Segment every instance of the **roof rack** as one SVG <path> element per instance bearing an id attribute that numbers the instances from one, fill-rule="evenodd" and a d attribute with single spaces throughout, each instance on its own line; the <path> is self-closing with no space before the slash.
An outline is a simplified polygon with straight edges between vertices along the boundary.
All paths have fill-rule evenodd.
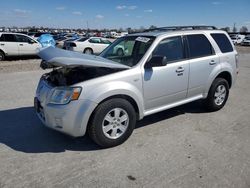
<path id="1" fill-rule="evenodd" d="M 144 30 L 144 32 L 159 31 L 172 31 L 187 30 L 214 30 L 218 29 L 214 26 L 206 26 L 202 25 L 198 26 L 199 25 L 195 26 L 175 26 L 161 27 L 157 28 L 149 29 Z"/>

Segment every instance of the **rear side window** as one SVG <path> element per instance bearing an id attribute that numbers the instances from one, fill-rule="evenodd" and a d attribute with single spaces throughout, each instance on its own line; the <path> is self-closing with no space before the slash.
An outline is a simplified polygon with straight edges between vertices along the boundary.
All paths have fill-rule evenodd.
<path id="1" fill-rule="evenodd" d="M 4 35 L 1 35 L 0 37 L 0 41 L 4 41 Z"/>
<path id="2" fill-rule="evenodd" d="M 222 53 L 232 52 L 233 50 L 233 48 L 229 40 L 225 34 L 219 33 L 214 33 L 216 34 L 211 34 L 211 35 L 216 42 L 220 49 Z"/>
<path id="3" fill-rule="evenodd" d="M 7 42 L 16 42 L 16 37 L 12 34 L 3 34 L 4 36 L 4 41 Z"/>
<path id="4" fill-rule="evenodd" d="M 162 40 L 159 44 L 155 49 L 153 52 L 153 55 L 165 56 L 167 58 L 167 62 L 174 62 L 180 60 L 185 59 L 184 56 L 184 52 L 182 43 L 182 39 L 179 35 L 178 37 L 173 37 Z"/>
<path id="5" fill-rule="evenodd" d="M 90 41 L 88 42 L 93 43 L 101 43 L 100 39 L 98 38 L 93 38 L 88 40 Z"/>
<path id="6" fill-rule="evenodd" d="M 197 34 L 193 35 L 187 35 L 187 39 L 189 48 L 189 54 L 190 58 L 196 58 L 200 57 L 209 56 L 214 54 L 214 51 L 211 44 L 205 35 L 201 34 Z"/>

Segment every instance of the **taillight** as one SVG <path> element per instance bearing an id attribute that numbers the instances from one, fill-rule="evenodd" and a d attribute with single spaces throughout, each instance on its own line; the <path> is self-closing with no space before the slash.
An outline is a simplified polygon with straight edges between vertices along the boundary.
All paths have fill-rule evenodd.
<path id="1" fill-rule="evenodd" d="M 70 43 L 70 47 L 76 47 L 76 44 L 74 43 Z"/>

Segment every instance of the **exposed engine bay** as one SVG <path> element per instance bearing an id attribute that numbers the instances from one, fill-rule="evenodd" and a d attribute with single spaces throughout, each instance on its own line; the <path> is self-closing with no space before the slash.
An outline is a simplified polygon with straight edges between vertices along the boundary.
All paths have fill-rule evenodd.
<path id="1" fill-rule="evenodd" d="M 79 67 L 69 68 L 64 67 L 60 68 L 54 68 L 53 71 L 50 72 L 43 75 L 43 79 L 45 79 L 50 85 L 55 86 L 68 86 L 84 81 L 103 76 L 116 72 L 121 71 L 121 69 L 114 69 L 99 67 L 91 67 L 85 68 L 87 67 L 83 67 L 77 66 Z"/>

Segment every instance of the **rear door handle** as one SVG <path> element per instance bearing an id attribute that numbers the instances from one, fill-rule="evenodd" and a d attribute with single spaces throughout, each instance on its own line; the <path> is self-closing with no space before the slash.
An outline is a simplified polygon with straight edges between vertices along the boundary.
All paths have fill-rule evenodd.
<path id="1" fill-rule="evenodd" d="M 213 65 L 217 63 L 213 60 L 212 60 L 208 63 L 211 65 Z"/>
<path id="2" fill-rule="evenodd" d="M 2 44 L 2 42 L 0 45 L 3 46 L 6 44 Z"/>
<path id="3" fill-rule="evenodd" d="M 23 44 L 19 44 L 19 46 L 23 46 Z"/>
<path id="4" fill-rule="evenodd" d="M 176 70 L 177 74 L 178 73 L 184 72 L 185 69 L 182 67 L 178 67 Z"/>

